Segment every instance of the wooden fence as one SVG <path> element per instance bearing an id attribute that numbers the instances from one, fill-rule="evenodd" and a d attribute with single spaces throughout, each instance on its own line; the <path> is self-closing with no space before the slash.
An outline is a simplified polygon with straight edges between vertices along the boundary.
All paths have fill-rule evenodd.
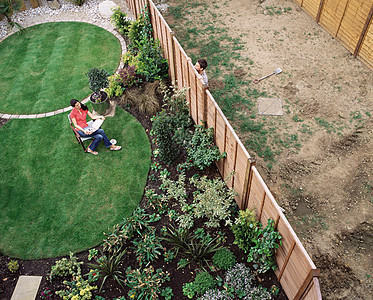
<path id="1" fill-rule="evenodd" d="M 293 0 L 311 16 L 327 31 L 334 37 L 356 57 L 360 59 L 373 69 L 373 0 Z"/>
<path id="2" fill-rule="evenodd" d="M 202 122 L 214 128 L 215 142 L 221 151 L 226 151 L 227 157 L 217 162 L 217 166 L 223 178 L 234 172 L 233 176 L 227 182 L 228 186 L 233 188 L 238 194 L 236 201 L 240 209 L 255 208 L 258 214 L 258 218 L 265 227 L 269 218 L 274 218 L 278 232 L 282 235 L 282 245 L 276 253 L 278 268 L 276 275 L 289 299 L 321 299 L 321 295 L 318 278 L 319 272 L 302 245 L 255 166 L 255 162 L 250 156 L 208 89 L 203 83 L 195 69 L 191 60 L 181 46 L 165 20 L 151 0 L 127 0 L 129 6 L 136 17 L 144 6 L 148 6 L 154 37 L 159 40 L 162 47 L 164 56 L 169 61 L 169 76 L 176 81 L 179 88 L 190 87 L 187 95 L 187 99 L 190 106 L 190 114 L 196 124 Z"/>

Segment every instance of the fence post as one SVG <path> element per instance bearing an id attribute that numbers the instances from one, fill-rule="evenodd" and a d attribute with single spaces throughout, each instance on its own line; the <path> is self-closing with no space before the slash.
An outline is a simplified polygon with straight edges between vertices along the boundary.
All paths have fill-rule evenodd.
<path id="1" fill-rule="evenodd" d="M 254 167 L 256 163 L 255 159 L 251 158 L 250 160 L 248 157 L 249 165 L 246 170 L 245 178 L 244 183 L 245 188 L 242 194 L 242 204 L 243 204 L 241 209 L 245 210 L 246 209 L 248 208 L 248 200 L 250 193 L 252 180 L 253 174 L 253 169 L 252 171 L 253 165 Z"/>
<path id="2" fill-rule="evenodd" d="M 175 51 L 175 44 L 174 39 L 175 35 L 174 31 L 172 31 L 170 32 L 171 40 L 171 44 L 172 60 L 172 64 L 169 64 L 172 70 L 171 71 L 171 78 L 172 82 L 175 82 L 175 85 L 178 79 L 177 76 L 176 62 Z"/>
<path id="3" fill-rule="evenodd" d="M 373 14 L 373 5 L 372 5 L 369 13 L 367 17 L 367 19 L 363 28 L 356 47 L 354 53 L 353 52 L 354 57 L 358 57 L 357 56 L 359 52 L 363 41 L 366 34 L 367 30 L 372 18 Z"/>
<path id="4" fill-rule="evenodd" d="M 324 4 L 325 0 L 321 0 L 320 3 L 316 18 L 316 22 L 319 23 L 320 18 L 321 14 Z"/>
<path id="5" fill-rule="evenodd" d="M 204 83 L 203 85 L 202 92 L 203 93 L 202 98 L 202 108 L 201 125 L 204 125 L 204 127 L 207 127 L 207 95 L 206 90 L 210 89 L 209 88 L 209 85 Z"/>

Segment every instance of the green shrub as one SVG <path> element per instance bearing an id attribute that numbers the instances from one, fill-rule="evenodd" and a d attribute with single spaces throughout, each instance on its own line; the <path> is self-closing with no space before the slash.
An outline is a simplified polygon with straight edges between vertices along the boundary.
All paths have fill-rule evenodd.
<path id="1" fill-rule="evenodd" d="M 225 275 L 224 283 L 230 291 L 234 292 L 239 298 L 246 296 L 252 288 L 255 278 L 250 269 L 243 264 L 244 263 L 239 263 L 234 266 L 227 271 Z"/>
<path id="2" fill-rule="evenodd" d="M 101 253 L 101 257 L 96 260 L 96 264 L 89 264 L 90 268 L 94 268 L 94 273 L 96 273 L 95 279 L 103 278 L 99 291 L 100 293 L 104 284 L 108 278 L 112 278 L 123 288 L 124 277 L 120 268 L 120 264 L 122 259 L 126 252 L 126 249 L 120 252 L 116 250 L 111 253 L 105 255 Z"/>
<path id="3" fill-rule="evenodd" d="M 78 262 L 76 257 L 71 252 L 70 255 L 70 259 L 64 258 L 60 260 L 56 261 L 55 265 L 51 267 L 51 271 L 49 277 L 51 279 L 52 279 L 56 276 L 62 277 L 67 276 L 79 276 L 81 273 L 81 268 L 80 266 L 84 263 L 82 262 Z"/>
<path id="4" fill-rule="evenodd" d="M 133 21 L 129 28 L 129 32 L 128 35 L 130 42 L 130 50 L 133 51 L 137 46 L 138 41 L 141 39 L 141 34 L 143 31 L 147 33 L 148 37 L 151 38 L 151 27 L 146 27 L 145 18 L 143 14 L 142 14 L 134 21 Z"/>
<path id="5" fill-rule="evenodd" d="M 271 269 L 276 271 L 277 267 L 275 256 L 275 252 L 281 244 L 281 237 L 280 233 L 275 230 L 274 225 L 274 219 L 268 219 L 268 223 L 266 227 L 261 230 L 261 234 L 259 238 L 255 242 L 255 246 L 251 247 L 248 254 L 248 262 L 253 262 L 253 267 L 260 273 L 264 273 Z"/>
<path id="6" fill-rule="evenodd" d="M 17 272 L 19 268 L 19 264 L 17 260 L 11 260 L 7 265 L 9 271 L 13 273 Z"/>
<path id="7" fill-rule="evenodd" d="M 225 290 L 211 289 L 204 293 L 202 297 L 198 300 L 233 300 L 233 299 L 229 293 Z"/>
<path id="8" fill-rule="evenodd" d="M 195 125 L 195 131 L 189 144 L 187 150 L 188 160 L 189 158 L 198 169 L 202 170 L 210 166 L 214 162 L 222 158 L 226 158 L 226 153 L 224 152 L 221 154 L 218 148 L 214 143 L 214 137 L 213 128 L 205 128 L 201 125 Z"/>
<path id="9" fill-rule="evenodd" d="M 153 123 L 152 130 L 156 137 L 156 143 L 159 149 L 159 159 L 163 162 L 167 164 L 171 164 L 175 161 L 179 154 L 179 150 L 177 146 L 173 140 L 173 136 L 174 130 L 170 121 L 171 119 L 169 115 L 168 115 L 164 109 L 151 119 Z"/>
<path id="10" fill-rule="evenodd" d="M 178 254 L 178 252 L 188 259 L 184 266 L 188 264 L 193 261 L 197 263 L 202 267 L 203 265 L 208 263 L 211 259 L 211 255 L 221 248 L 218 237 L 216 238 L 205 239 L 201 239 L 199 235 L 182 229 L 177 229 L 171 225 L 168 231 L 162 239 L 171 244 Z"/>
<path id="11" fill-rule="evenodd" d="M 194 193 L 194 202 L 195 206 L 194 211 L 196 217 L 205 217 L 209 219 L 205 224 L 209 227 L 220 227 L 220 221 L 225 221 L 226 225 L 230 224 L 230 217 L 231 207 L 236 204 L 234 200 L 235 193 L 233 189 L 227 189 L 226 183 L 222 180 L 218 178 L 216 179 L 210 180 L 205 176 L 198 178 L 191 178 L 190 181 L 198 190 Z"/>
<path id="12" fill-rule="evenodd" d="M 170 289 L 161 289 L 161 285 L 165 282 L 170 280 L 169 272 L 165 272 L 158 268 L 154 273 L 154 268 L 151 266 L 147 268 L 133 270 L 129 266 L 126 272 L 127 276 L 126 284 L 130 289 L 128 295 L 130 299 L 145 300 L 149 300 L 158 299 L 159 295 L 163 294 L 170 295 Z"/>
<path id="13" fill-rule="evenodd" d="M 63 299 L 85 300 L 91 299 L 92 297 L 92 290 L 97 289 L 97 287 L 95 286 L 91 286 L 88 280 L 84 280 L 81 275 L 74 277 L 75 279 L 70 282 L 66 281 L 62 282 L 68 287 L 64 290 L 56 291 L 56 295 L 60 296 Z"/>
<path id="14" fill-rule="evenodd" d="M 112 8 L 113 14 L 110 19 L 113 24 L 118 30 L 119 33 L 125 36 L 128 36 L 132 21 L 130 21 L 128 17 L 125 13 L 120 10 L 120 7 Z"/>
<path id="15" fill-rule="evenodd" d="M 231 229 L 234 234 L 235 238 L 234 244 L 237 244 L 239 248 L 243 250 L 245 253 L 249 252 L 250 248 L 254 245 L 259 236 L 261 232 L 260 230 L 259 223 L 256 218 L 256 214 L 254 210 L 247 209 L 239 211 L 239 215 Z"/>
<path id="16" fill-rule="evenodd" d="M 259 287 L 253 287 L 248 293 L 245 299 L 250 300 L 271 300 L 272 298 L 271 294 L 264 288 L 261 286 L 257 286 Z"/>
<path id="17" fill-rule="evenodd" d="M 222 248 L 215 253 L 213 257 L 213 261 L 214 265 L 220 269 L 226 270 L 232 267 L 236 264 L 236 258 L 232 251 L 226 248 Z"/>
<path id="18" fill-rule="evenodd" d="M 186 296 L 190 298 L 190 299 L 194 297 L 194 295 L 202 295 L 206 292 L 211 289 L 214 289 L 217 285 L 217 283 L 213 276 L 206 271 L 204 271 L 197 274 L 195 279 L 193 282 L 184 284 L 183 288 L 183 292 Z"/>
<path id="19" fill-rule="evenodd" d="M 140 266 L 146 265 L 150 262 L 152 262 L 158 258 L 161 254 L 163 247 L 160 242 L 160 239 L 156 235 L 154 229 L 150 229 L 152 230 L 147 231 L 138 238 L 133 241 L 134 248 Z"/>
<path id="20" fill-rule="evenodd" d="M 108 87 L 105 88 L 105 92 L 107 93 L 109 97 L 120 96 L 123 94 L 124 90 L 124 89 L 120 80 L 119 75 L 120 74 L 115 74 L 108 77 Z"/>

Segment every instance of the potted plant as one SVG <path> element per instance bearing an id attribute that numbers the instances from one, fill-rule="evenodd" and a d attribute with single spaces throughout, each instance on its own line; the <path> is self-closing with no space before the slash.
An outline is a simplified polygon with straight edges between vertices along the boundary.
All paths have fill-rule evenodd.
<path id="1" fill-rule="evenodd" d="M 108 95 L 103 89 L 107 87 L 109 82 L 108 79 L 109 74 L 105 69 L 91 68 L 87 74 L 89 81 L 89 87 L 93 92 L 90 97 L 90 99 L 93 108 L 97 113 L 101 114 L 105 114 L 106 110 L 111 106 L 108 100 Z"/>

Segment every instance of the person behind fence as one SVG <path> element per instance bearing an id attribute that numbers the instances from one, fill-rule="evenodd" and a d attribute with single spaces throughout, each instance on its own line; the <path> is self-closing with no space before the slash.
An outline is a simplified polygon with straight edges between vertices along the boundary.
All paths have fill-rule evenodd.
<path id="1" fill-rule="evenodd" d="M 196 65 L 195 63 L 195 68 L 197 71 L 201 76 L 204 84 L 208 84 L 208 78 L 206 73 L 205 70 L 206 69 L 208 65 L 206 59 L 198 59 Z"/>
<path id="2" fill-rule="evenodd" d="M 87 149 L 87 153 L 88 152 L 94 155 L 97 155 L 96 149 L 99 143 L 103 140 L 106 147 L 111 149 L 115 151 L 121 149 L 121 146 L 114 145 L 110 142 L 103 129 L 99 129 L 95 131 L 89 131 L 90 128 L 87 123 L 86 119 L 87 115 L 93 120 L 100 119 L 104 120 L 106 118 L 102 116 L 93 116 L 91 112 L 89 112 L 88 107 L 75 99 L 70 100 L 70 104 L 73 108 L 70 114 L 70 118 L 76 129 L 80 137 L 90 137 L 94 138 L 94 140 Z"/>

